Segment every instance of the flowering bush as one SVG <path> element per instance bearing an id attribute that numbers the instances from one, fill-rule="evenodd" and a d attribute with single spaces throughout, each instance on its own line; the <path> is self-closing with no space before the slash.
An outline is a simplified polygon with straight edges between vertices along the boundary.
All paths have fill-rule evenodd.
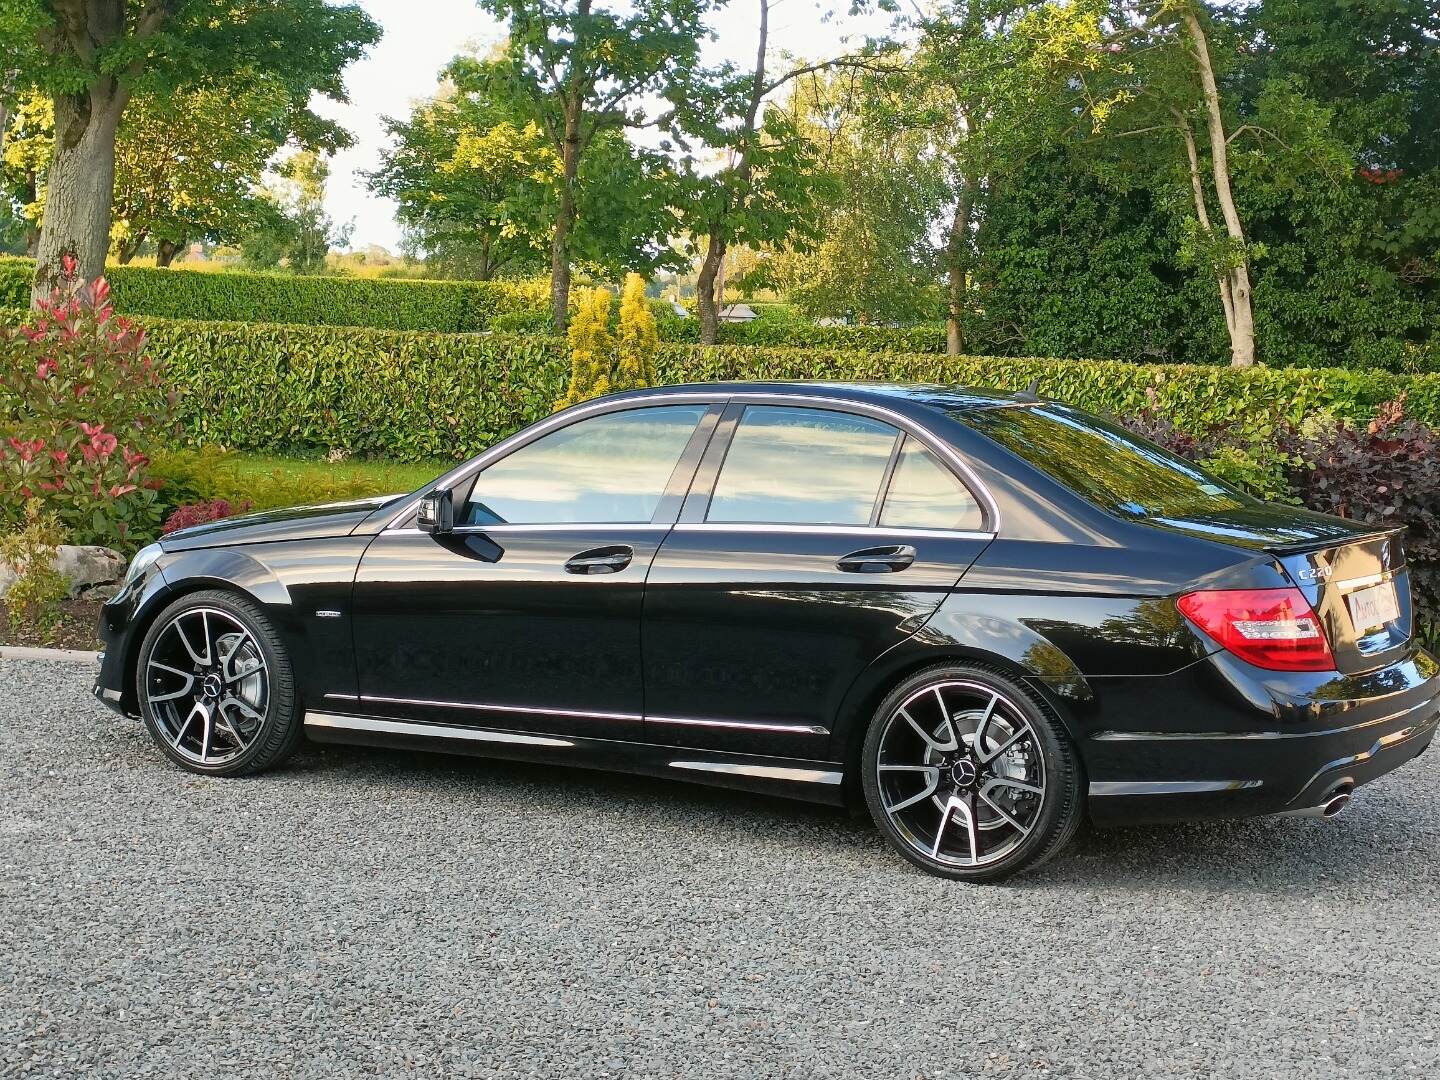
<path id="1" fill-rule="evenodd" d="M 161 517 L 155 482 L 148 474 L 149 455 L 170 423 L 172 405 L 161 389 L 159 374 L 145 350 L 145 333 L 112 311 L 107 283 L 102 279 L 81 288 L 58 291 L 22 325 L 0 330 L 0 530 L 22 520 L 26 500 L 37 497 L 58 519 L 72 542 L 132 547 L 153 535 Z M 73 260 L 66 260 L 66 274 L 73 279 Z"/>
<path id="2" fill-rule="evenodd" d="M 168 534 L 175 531 L 197 525 L 224 519 L 251 510 L 251 505 L 248 500 L 235 504 L 222 498 L 195 503 L 186 504 L 179 507 L 166 519 L 161 530 L 162 534 Z"/>

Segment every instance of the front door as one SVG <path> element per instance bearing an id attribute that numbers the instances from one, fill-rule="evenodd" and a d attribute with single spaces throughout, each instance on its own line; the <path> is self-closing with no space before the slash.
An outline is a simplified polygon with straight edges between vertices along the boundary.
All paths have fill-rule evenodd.
<path id="1" fill-rule="evenodd" d="M 821 760 L 828 752 L 829 734 L 846 691 L 868 664 L 919 629 L 991 539 L 979 504 L 952 471 L 922 440 L 872 416 L 820 408 L 752 404 L 730 406 L 681 517 L 654 559 L 646 594 L 645 641 L 647 741 Z"/>
<path id="2" fill-rule="evenodd" d="M 360 710 L 370 714 L 450 724 L 611 738 L 638 737 L 644 708 L 641 669 L 640 624 L 645 578 L 676 509 L 675 487 L 683 489 L 703 447 L 705 403 L 637 408 L 591 416 L 545 434 L 483 468 L 466 494 L 457 490 L 456 530 L 435 537 L 407 522 L 376 537 L 358 566 L 353 605 Z"/>

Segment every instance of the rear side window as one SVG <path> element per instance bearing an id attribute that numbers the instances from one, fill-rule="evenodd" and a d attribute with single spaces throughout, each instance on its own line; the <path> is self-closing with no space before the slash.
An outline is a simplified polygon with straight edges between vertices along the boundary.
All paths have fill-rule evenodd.
<path id="1" fill-rule="evenodd" d="M 710 522 L 746 523 L 869 525 L 900 432 L 888 424 L 864 417 L 820 409 L 772 406 L 747 406 L 738 423 L 716 483 L 707 514 Z"/>
<path id="2" fill-rule="evenodd" d="M 1185 460 L 1096 417 L 1057 404 L 956 411 L 955 417 L 1015 454 L 1072 491 L 1108 511 L 1134 518 L 1186 517 L 1230 511 L 1254 503 L 1247 497 Z"/>
<path id="3" fill-rule="evenodd" d="M 977 531 L 983 528 L 983 514 L 976 500 L 947 467 L 927 447 L 907 435 L 895 467 L 879 522 L 880 527 Z"/>

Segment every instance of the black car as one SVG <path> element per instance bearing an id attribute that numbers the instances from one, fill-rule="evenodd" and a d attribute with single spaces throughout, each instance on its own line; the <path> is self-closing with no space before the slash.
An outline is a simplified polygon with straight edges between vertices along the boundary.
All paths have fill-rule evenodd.
<path id="1" fill-rule="evenodd" d="M 1034 396 L 926 386 L 719 382 L 619 394 L 572 408 L 525 429 L 410 496 L 240 517 L 175 533 L 140 552 L 101 621 L 107 647 L 96 695 L 143 721 L 166 756 L 195 772 L 235 776 L 278 764 L 302 738 L 475 753 L 678 778 L 835 804 L 864 802 L 897 852 L 933 873 L 975 881 L 999 879 L 1056 854 L 1087 816 L 1098 824 L 1288 813 L 1332 816 L 1357 787 L 1422 753 L 1434 736 L 1440 704 L 1437 662 L 1414 642 L 1408 572 L 1396 532 L 1257 501 L 1107 421 Z"/>

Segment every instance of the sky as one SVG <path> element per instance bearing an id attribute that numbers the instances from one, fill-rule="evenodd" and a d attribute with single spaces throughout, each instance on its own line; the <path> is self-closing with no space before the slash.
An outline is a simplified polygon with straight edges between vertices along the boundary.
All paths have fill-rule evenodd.
<path id="1" fill-rule="evenodd" d="M 349 103 L 317 102 L 317 110 L 343 124 L 355 138 L 355 146 L 334 156 L 327 198 L 327 211 L 337 223 L 353 222 L 352 249 L 377 244 L 397 252 L 400 239 L 393 204 L 368 192 L 359 172 L 378 166 L 388 145 L 381 117 L 406 115 L 412 103 L 435 92 L 437 73 L 452 57 L 474 43 L 483 47 L 500 41 L 503 28 L 472 0 L 360 0 L 361 5 L 381 25 L 384 35 L 380 43 L 346 71 Z M 885 25 L 878 18 L 825 20 L 814 0 L 772 0 L 770 37 L 772 64 L 783 52 L 813 60 L 838 53 L 866 32 L 879 33 Z M 735 0 L 710 19 L 717 39 L 705 45 L 705 59 L 708 64 L 728 59 L 740 64 L 752 63 L 757 43 L 755 0 Z"/>

